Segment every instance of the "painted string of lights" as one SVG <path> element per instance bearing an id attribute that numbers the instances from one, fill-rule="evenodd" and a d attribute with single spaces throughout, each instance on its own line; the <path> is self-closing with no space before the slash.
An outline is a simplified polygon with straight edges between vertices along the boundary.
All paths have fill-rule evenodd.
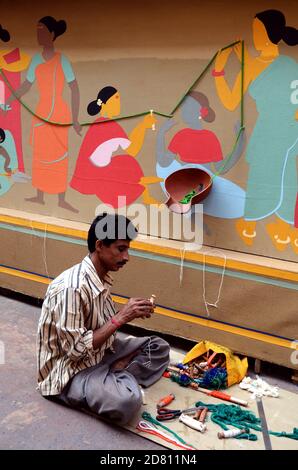
<path id="1" fill-rule="evenodd" d="M 240 127 L 235 140 L 232 150 L 221 167 L 212 175 L 209 185 L 211 186 L 214 178 L 220 174 L 225 168 L 232 156 L 234 151 L 245 128 L 244 123 L 244 41 L 236 41 L 224 47 L 215 53 L 206 66 L 200 74 L 189 87 L 169 114 L 153 110 L 146 111 L 130 115 L 122 116 L 106 120 L 95 122 L 83 122 L 79 124 L 82 126 L 101 125 L 111 121 L 117 121 L 140 117 L 150 114 L 154 114 L 158 116 L 165 117 L 170 119 L 173 118 L 175 113 L 192 89 L 194 88 L 210 67 L 219 53 L 240 43 L 242 47 L 241 50 L 241 98 L 240 102 L 241 106 Z M 13 87 L 2 69 L 0 67 L 0 74 L 13 95 L 19 102 L 31 115 L 48 124 L 64 127 L 69 127 L 73 125 L 73 122 L 64 123 L 52 121 L 37 114 L 20 98 L 17 95 Z M 209 188 L 205 188 L 205 190 Z"/>

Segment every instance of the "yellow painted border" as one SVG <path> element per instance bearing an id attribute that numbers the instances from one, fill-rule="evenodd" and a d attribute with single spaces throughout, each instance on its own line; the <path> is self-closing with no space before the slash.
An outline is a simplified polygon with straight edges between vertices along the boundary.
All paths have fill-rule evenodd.
<path id="1" fill-rule="evenodd" d="M 44 278 L 41 276 L 31 273 L 29 273 L 13 269 L 14 268 L 9 268 L 0 266 L 0 273 L 7 274 L 15 277 L 19 277 L 28 280 L 36 282 L 45 284 L 49 284 L 51 281 L 50 279 Z"/>
<path id="2" fill-rule="evenodd" d="M 161 307 L 155 307 L 155 313 L 168 317 L 200 325 L 201 326 L 218 330 L 252 339 L 290 349 L 296 349 L 296 345 L 291 341 L 257 332 L 240 328 L 233 326 L 219 323 L 214 321 L 183 314 L 178 312 L 175 312 L 169 309 Z M 28 280 L 45 284 L 49 284 L 51 280 L 38 275 L 0 266 L 0 273 L 7 274 L 15 277 L 19 277 Z M 127 299 L 117 295 L 112 296 L 114 302 L 121 304 L 126 304 Z"/>
<path id="3" fill-rule="evenodd" d="M 244 329 L 229 325 L 224 324 L 220 324 L 211 320 L 204 319 L 186 315 L 161 307 L 156 307 L 154 312 L 165 316 L 184 321 L 200 325 L 201 326 L 219 330 L 236 335 L 260 341 L 278 346 L 284 347 L 290 349 L 295 349 L 293 342 L 280 338 L 270 336 L 263 333 L 256 332 L 249 330 Z M 117 295 L 113 295 L 114 302 L 121 304 L 125 304 L 127 300 Z"/>
<path id="4" fill-rule="evenodd" d="M 58 225 L 35 221 L 20 217 L 15 217 L 1 214 L 0 221 L 6 223 L 13 225 L 26 227 L 67 236 L 71 236 L 85 240 L 87 239 L 87 231 L 63 227 Z M 267 277 L 295 282 L 298 282 L 298 273 L 293 272 L 266 266 L 262 266 L 252 263 L 227 259 L 226 268 L 232 270 L 260 275 Z M 151 243 L 139 241 L 135 241 L 131 243 L 131 248 L 135 250 L 160 255 L 177 259 L 181 259 L 181 253 L 179 249 L 167 247 L 159 246 Z M 188 252 L 186 250 L 184 260 L 202 264 L 204 261 L 204 253 Z M 205 265 L 222 267 L 223 259 L 221 257 L 210 255 L 205 255 Z"/>

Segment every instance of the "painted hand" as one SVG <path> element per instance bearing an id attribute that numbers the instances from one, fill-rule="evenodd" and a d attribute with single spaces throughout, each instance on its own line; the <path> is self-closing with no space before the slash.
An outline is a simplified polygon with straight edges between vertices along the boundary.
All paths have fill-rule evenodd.
<path id="1" fill-rule="evenodd" d="M 236 55 L 240 62 L 241 60 L 242 62 L 242 43 L 240 42 L 233 47 L 235 48 L 233 48 Z M 249 59 L 250 59 L 250 56 L 248 50 L 246 46 L 244 46 L 244 60 L 246 64 Z M 238 37 L 237 40 L 241 41 L 240 37 L 239 39 Z"/>
<path id="2" fill-rule="evenodd" d="M 216 57 L 215 62 L 215 70 L 217 71 L 221 71 L 223 70 L 232 51 L 232 48 L 229 48 L 219 52 Z"/>
<path id="3" fill-rule="evenodd" d="M 143 120 L 143 124 L 146 129 L 152 129 L 153 124 L 156 124 L 157 122 L 156 118 L 153 115 L 149 114 L 145 116 Z"/>

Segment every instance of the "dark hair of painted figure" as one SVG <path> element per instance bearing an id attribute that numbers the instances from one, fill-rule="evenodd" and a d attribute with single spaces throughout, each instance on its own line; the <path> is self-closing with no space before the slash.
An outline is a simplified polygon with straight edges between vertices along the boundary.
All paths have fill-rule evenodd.
<path id="1" fill-rule="evenodd" d="M 0 144 L 4 142 L 5 140 L 6 134 L 5 136 L 5 132 L 1 127 L 0 129 Z"/>
<path id="2" fill-rule="evenodd" d="M 196 91 L 192 91 L 189 93 L 189 97 L 190 96 L 198 102 L 201 106 L 201 117 L 204 121 L 209 122 L 213 122 L 215 119 L 215 114 L 214 110 L 210 107 L 208 98 L 203 93 Z"/>
<path id="3" fill-rule="evenodd" d="M 284 15 L 280 10 L 269 9 L 256 14 L 255 17 L 261 21 L 265 27 L 269 38 L 272 43 L 277 45 L 282 39 L 288 46 L 293 46 L 298 44 L 298 30 L 292 27 L 286 25 L 286 20 Z"/>
<path id="4" fill-rule="evenodd" d="M 2 28 L 1 24 L 0 27 L 0 39 L 4 42 L 8 42 L 10 39 L 10 35 L 8 31 Z"/>
<path id="5" fill-rule="evenodd" d="M 37 33 L 38 43 L 43 46 L 47 45 L 48 43 L 52 43 L 58 37 L 65 33 L 67 26 L 66 22 L 63 20 L 57 20 L 51 16 L 45 16 L 38 21 L 38 28 Z M 46 28 L 42 27 L 45 26 Z"/>
<path id="6" fill-rule="evenodd" d="M 88 114 L 92 116 L 97 115 L 101 110 L 101 106 L 99 103 L 101 102 L 105 104 L 110 98 L 116 94 L 118 90 L 115 88 L 111 86 L 106 86 L 100 90 L 97 96 L 97 99 L 89 103 L 87 109 Z"/>

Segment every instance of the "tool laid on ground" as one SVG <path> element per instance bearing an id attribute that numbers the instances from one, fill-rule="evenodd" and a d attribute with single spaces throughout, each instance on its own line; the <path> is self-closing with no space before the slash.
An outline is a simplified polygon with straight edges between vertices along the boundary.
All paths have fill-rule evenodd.
<path id="1" fill-rule="evenodd" d="M 165 408 L 158 408 L 158 413 L 156 417 L 157 421 L 164 421 L 174 419 L 180 416 L 182 413 L 187 414 L 194 414 L 203 408 L 194 407 L 182 410 L 178 409 L 176 410 Z"/>
<path id="2" fill-rule="evenodd" d="M 207 428 L 206 424 L 199 421 L 186 414 L 182 413 L 179 418 L 179 422 L 180 421 L 187 426 L 198 431 L 203 433 L 205 432 Z"/>
<path id="3" fill-rule="evenodd" d="M 205 388 L 200 387 L 194 382 L 190 383 L 189 386 L 195 390 L 203 393 L 209 396 L 233 403 L 243 406 L 247 407 L 249 403 L 245 400 L 235 397 L 229 395 L 219 391 L 213 390 L 203 389 Z"/>
<path id="4" fill-rule="evenodd" d="M 160 399 L 157 405 L 157 408 L 163 408 L 167 406 L 169 404 L 175 399 L 175 395 L 171 393 L 169 395 Z"/>
<path id="5" fill-rule="evenodd" d="M 221 431 L 217 434 L 219 439 L 233 438 L 234 437 L 239 436 L 242 434 L 249 434 L 250 430 L 248 428 L 246 429 L 234 429 Z"/>

